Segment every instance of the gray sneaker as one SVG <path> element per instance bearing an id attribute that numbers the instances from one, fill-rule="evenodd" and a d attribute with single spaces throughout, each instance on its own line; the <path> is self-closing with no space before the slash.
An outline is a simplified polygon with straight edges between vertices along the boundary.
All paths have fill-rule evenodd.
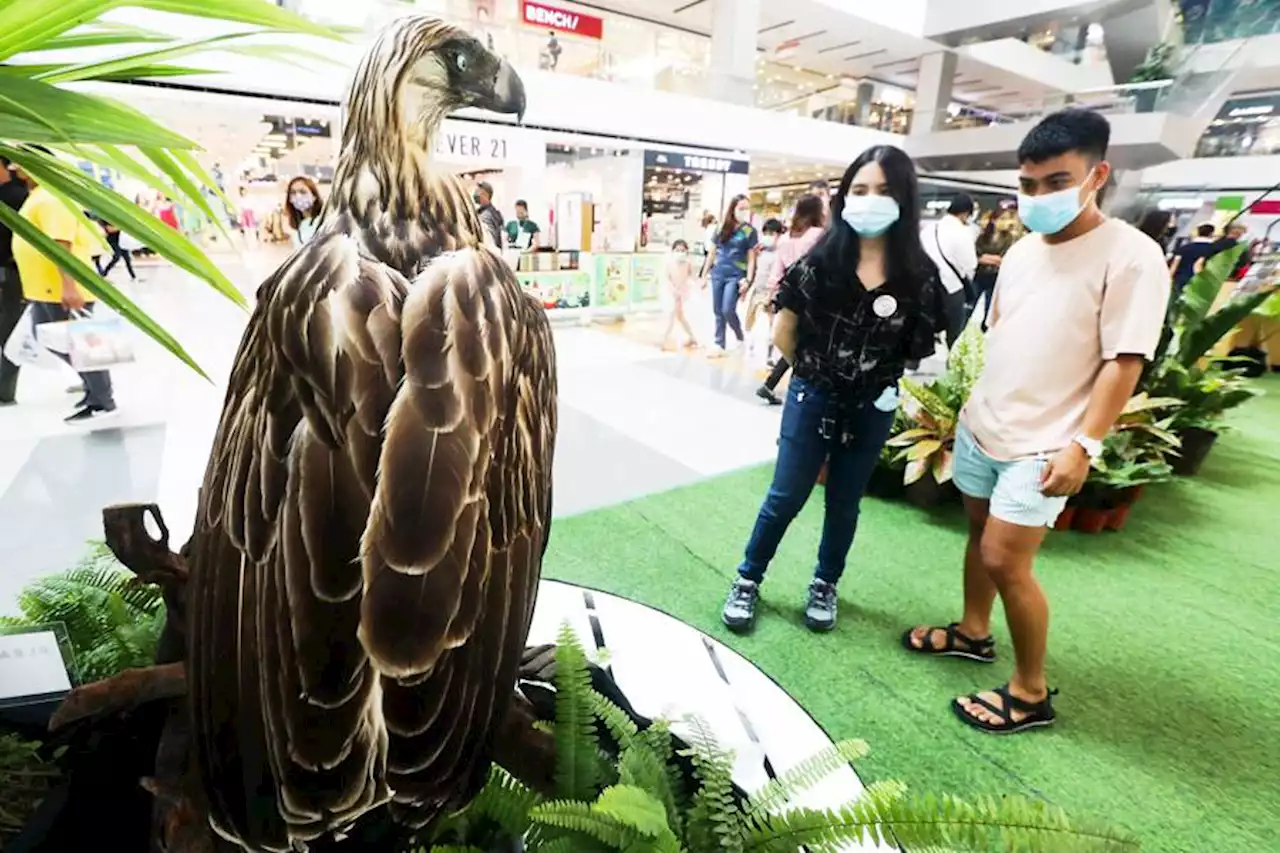
<path id="1" fill-rule="evenodd" d="M 739 577 L 733 584 L 722 612 L 722 621 L 731 630 L 737 632 L 749 630 L 754 623 L 756 606 L 759 596 L 759 586 L 756 582 Z"/>
<path id="2" fill-rule="evenodd" d="M 810 585 L 805 612 L 805 624 L 811 631 L 820 632 L 830 631 L 835 627 L 837 615 L 837 591 L 835 586 L 819 579 L 815 579 Z"/>

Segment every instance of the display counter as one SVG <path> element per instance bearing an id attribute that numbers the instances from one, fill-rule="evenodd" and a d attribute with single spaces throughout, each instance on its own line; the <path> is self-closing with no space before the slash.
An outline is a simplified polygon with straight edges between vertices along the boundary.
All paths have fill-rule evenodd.
<path id="1" fill-rule="evenodd" d="M 552 269 L 517 269 L 516 276 L 522 287 L 540 300 L 553 320 L 559 318 L 593 319 L 599 317 L 617 317 L 632 313 L 658 310 L 666 255 L 662 253 L 540 253 L 523 257 L 520 266 L 535 266 L 531 259 L 545 266 L 549 256 L 555 258 L 557 264 L 572 268 Z"/>

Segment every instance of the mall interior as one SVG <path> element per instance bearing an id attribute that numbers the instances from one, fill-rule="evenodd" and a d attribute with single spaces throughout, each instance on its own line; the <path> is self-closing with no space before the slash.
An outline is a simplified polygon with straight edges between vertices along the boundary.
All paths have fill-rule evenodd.
<path id="1" fill-rule="evenodd" d="M 940 833 L 933 837 L 906 823 L 785 845 L 698 845 L 691 831 L 665 845 L 585 794 L 620 837 L 651 844 L 617 850 L 1280 850 L 1280 568 L 1270 534 L 1280 500 L 1280 2 L 1278 0 L 238 0 L 226 3 L 31 3 L 32 15 L 0 37 L 0 154 L 106 228 L 93 292 L 116 309 L 62 326 L 64 360 L 102 334 L 113 407 L 81 408 L 96 389 L 52 356 L 60 348 L 31 324 L 29 307 L 3 345 L 22 370 L 0 399 L 0 850 L 82 850 L 65 841 L 71 824 L 92 825 L 70 805 L 109 764 L 117 776 L 97 802 L 149 812 L 156 783 L 144 790 L 117 774 L 159 778 L 171 723 L 155 723 L 150 756 L 112 759 L 85 745 L 106 742 L 159 704 L 185 722 L 189 704 L 206 773 L 210 743 L 234 752 L 245 727 L 206 732 L 198 709 L 239 702 L 235 715 L 254 715 L 245 660 L 316 732 L 336 724 L 355 691 L 315 698 L 355 648 L 363 676 L 381 665 L 367 620 L 378 615 L 367 600 L 357 629 L 340 605 L 370 595 L 379 538 L 396 522 L 326 516 L 364 533 L 348 564 L 323 570 L 303 503 L 303 441 L 265 433 L 261 476 L 239 471 L 218 428 L 225 405 L 287 386 L 308 420 L 323 416 L 301 356 L 260 369 L 261 346 L 304 340 L 307 352 L 325 352 L 315 315 L 241 341 L 266 281 L 335 220 L 309 215 L 337 198 L 352 76 L 380 31 L 408 15 L 431 16 L 469 33 L 517 74 L 525 92 L 519 116 L 463 106 L 439 122 L 427 162 L 470 202 L 493 204 L 502 254 L 554 339 L 555 417 L 544 410 L 530 429 L 553 429 L 553 497 L 540 581 L 527 591 L 530 645 L 564 640 L 563 624 L 641 717 L 708 733 L 727 751 L 738 790 L 754 791 L 841 743 L 823 778 L 805 790 L 779 789 L 774 807 L 820 810 L 898 802 L 929 811 Z M 1052 611 L 1046 661 L 1053 727 L 997 738 L 955 719 L 958 698 L 1008 679 L 1016 655 L 998 602 L 992 625 L 998 659 L 986 668 L 960 655 L 932 661 L 903 649 L 903 630 L 958 619 L 969 529 L 959 491 L 950 481 L 960 410 L 981 366 L 984 328 L 975 312 L 960 341 L 908 366 L 889 438 L 856 515 L 857 534 L 838 590 L 839 623 L 816 634 L 805 623 L 814 555 L 824 534 L 823 485 L 792 523 L 774 558 L 753 631 L 733 632 L 722 622 L 797 397 L 783 381 L 773 405 L 759 394 L 778 357 L 760 311 L 742 340 L 714 347 L 708 252 L 744 198 L 750 213 L 735 227 L 755 240 L 770 219 L 789 227 L 799 202 L 820 193 L 827 203 L 850 163 L 870 146 L 896 146 L 918 173 L 922 241 L 965 206 L 973 239 L 1024 231 L 1019 221 L 1019 142 L 1041 118 L 1068 107 L 1104 115 L 1110 125 L 1106 215 L 1140 225 L 1166 252 L 1165 286 L 1188 249 L 1210 245 L 1166 318 L 1169 364 L 1154 360 L 1074 497 L 1044 538 L 1034 569 Z M 337 773 L 242 781 L 294 827 L 355 831 L 337 821 Z M 201 485 L 235 476 L 272 525 L 266 541 L 183 547 L 213 516 Z M 500 605 L 457 578 L 431 586 L 432 571 L 419 569 L 418 609 L 385 618 L 407 634 L 458 625 L 460 600 L 481 611 Z M 966 835 L 931 794 L 988 804 L 975 823 L 1016 824 L 1008 815 L 1065 815 L 1072 831 Z M 465 500 L 487 500 L 463 469 L 444 502 L 422 473 L 418 542 L 441 539 Z M 115 707 L 84 711 L 85 690 L 157 664 L 188 668 L 180 686 L 131 687 Z M 273 585 L 274 564 L 310 559 L 312 582 L 365 561 L 354 591 L 298 600 L 295 578 Z M 384 668 L 359 689 L 368 732 L 388 734 L 380 702 L 421 682 Z M 155 504 L 164 525 L 133 519 L 151 540 L 122 549 L 103 508 Z M 474 687 L 429 698 L 489 743 Z M 284 740 L 293 757 L 320 746 L 273 717 L 248 728 Z M 470 556 L 473 575 L 496 590 L 512 550 Z M 99 740 L 44 734 L 49 713 L 67 707 Z M 199 147 L 167 156 L 138 126 L 166 128 Z M 469 678 L 510 683 L 512 671 L 475 654 Z M 434 654 L 466 661 L 469 631 L 445 634 Z M 418 387 L 403 359 L 387 362 L 390 392 Z M 170 230 L 152 240 L 111 220 L 163 222 Z M 93 101 L 31 100 L 37 84 Z M 694 337 L 671 332 L 674 292 Z M 206 598 L 176 599 L 203 568 Z M 456 342 L 441 348 L 451 371 L 470 357 Z M 615 850 L 604 836 L 554 850 Z M 675 282 L 683 243 L 694 282 Z"/>

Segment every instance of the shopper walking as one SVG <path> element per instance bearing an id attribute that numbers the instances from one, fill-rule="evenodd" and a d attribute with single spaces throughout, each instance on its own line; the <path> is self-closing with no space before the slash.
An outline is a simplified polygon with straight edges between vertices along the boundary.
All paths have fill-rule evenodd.
<path id="1" fill-rule="evenodd" d="M 138 279 L 133 266 L 130 251 L 121 247 L 121 231 L 111 223 L 103 221 L 102 225 L 108 244 L 112 251 L 112 256 L 109 262 L 101 269 L 100 273 L 105 279 L 119 261 L 123 260 L 131 280 L 135 283 Z"/>
<path id="2" fill-rule="evenodd" d="M 866 150 L 846 170 L 832 204 L 832 223 L 810 252 L 786 270 L 776 298 L 775 343 L 795 368 L 781 420 L 778 455 L 771 485 L 762 505 L 722 613 L 723 623 L 736 632 L 753 626 L 761 582 L 785 532 L 810 495 L 825 459 L 828 465 L 824 522 L 815 572 L 804 610 L 805 623 L 815 632 L 833 629 L 837 614 L 836 590 L 855 534 L 861 497 L 888 434 L 898 402 L 897 385 L 907 361 L 931 354 L 943 321 L 943 293 L 934 267 L 921 246 L 917 176 L 912 160 L 897 147 L 881 145 Z"/>
<path id="3" fill-rule="evenodd" d="M 1204 262 L 1216 252 L 1213 237 L 1216 229 L 1212 223 L 1203 223 L 1195 228 L 1195 237 L 1177 248 L 1173 253 L 1169 266 L 1169 271 L 1172 277 L 1174 293 L 1180 293 L 1187 283 L 1201 268 Z"/>
<path id="4" fill-rule="evenodd" d="M 806 195 L 797 202 L 789 230 L 779 241 L 776 262 L 769 283 L 769 296 L 772 327 L 772 304 L 776 297 L 782 278 L 786 271 L 809 252 L 823 233 L 827 215 L 828 191 L 821 195 Z M 772 405 L 781 405 L 782 401 L 776 394 L 776 388 L 790 367 L 785 357 L 780 357 L 772 367 L 770 375 L 757 391 L 757 396 Z M 770 345 L 770 357 L 774 350 Z"/>
<path id="5" fill-rule="evenodd" d="M 478 182 L 473 193 L 473 200 L 477 207 L 477 214 L 486 234 L 490 237 L 495 247 L 500 248 L 504 245 L 503 236 L 505 232 L 504 219 L 501 213 L 493 203 L 494 192 L 492 186 L 486 182 Z"/>
<path id="6" fill-rule="evenodd" d="M 987 224 L 976 240 L 977 264 L 973 282 L 974 305 L 972 310 L 976 310 L 979 303 L 983 306 L 983 329 L 987 325 L 992 297 L 1003 257 L 1021 235 L 1015 212 L 1009 211 L 999 211 L 992 214 Z"/>
<path id="7" fill-rule="evenodd" d="M 967 318 L 966 306 L 974 303 L 970 293 L 973 278 L 978 262 L 975 245 L 975 235 L 968 224 L 975 211 L 974 201 L 969 195 L 962 193 L 951 200 L 945 215 L 930 227 L 925 228 L 927 233 L 923 240 L 925 250 L 937 266 L 942 284 L 946 291 L 947 345 L 951 348 L 963 329 Z"/>
<path id="8" fill-rule="evenodd" d="M 685 312 L 686 305 L 696 280 L 687 242 L 679 238 L 672 244 L 672 255 L 668 260 L 666 267 L 667 287 L 667 299 L 671 303 L 661 347 L 665 350 L 672 348 L 671 341 L 676 324 L 679 323 L 686 336 L 684 347 L 695 348 L 699 345 Z"/>
<path id="9" fill-rule="evenodd" d="M 0 222 L 0 349 L 1 351 L 23 315 L 25 306 L 19 275 L 12 248 L 12 231 Z M 0 201 L 15 212 L 21 210 L 29 195 L 26 184 L 18 178 L 7 159 L 0 158 Z M 11 362 L 0 353 L 0 406 L 10 405 L 15 402 L 16 388 L 19 375 L 19 366 Z"/>
<path id="10" fill-rule="evenodd" d="M 13 256 L 19 271 L 25 299 L 31 303 L 33 325 L 47 323 L 65 321 L 92 313 L 91 296 L 82 289 L 67 272 L 26 241 L 15 235 L 12 242 Z M 100 237 L 90 232 L 66 203 L 40 185 L 20 167 L 17 174 L 29 185 L 30 193 L 21 210 L 21 216 L 37 229 L 88 265 Z M 68 424 L 82 424 L 114 414 L 116 410 L 110 373 L 104 370 L 80 372 L 85 394 L 75 411 L 65 419 Z M 70 357 L 62 355 L 63 359 L 70 363 Z"/>
<path id="11" fill-rule="evenodd" d="M 744 335 L 737 311 L 737 303 L 753 277 L 759 236 L 756 230 L 750 223 L 750 205 L 746 196 L 741 194 L 734 197 L 727 206 L 723 221 L 712 245 L 707 264 L 710 279 L 715 320 L 715 349 L 712 356 L 723 356 L 726 351 L 726 328 L 731 330 L 740 344 L 744 341 Z"/>
<path id="12" fill-rule="evenodd" d="M 767 309 L 772 297 L 770 290 L 770 280 L 777 268 L 777 246 L 784 229 L 782 223 L 775 218 L 771 218 L 762 223 L 760 243 L 756 258 L 755 269 L 747 295 L 744 330 L 747 335 L 749 353 L 754 354 L 756 350 L 756 338 L 752 336 L 757 319 L 763 315 L 768 322 L 769 314 Z M 772 349 L 771 341 L 767 346 Z"/>
<path id="13" fill-rule="evenodd" d="M 324 202 L 318 186 L 309 176 L 297 176 L 290 181 L 287 187 L 284 209 L 290 230 L 291 245 L 296 249 L 310 241 L 314 235 L 324 211 Z"/>
<path id="14" fill-rule="evenodd" d="M 964 611 L 961 620 L 944 627 L 919 626 L 904 633 L 901 642 L 909 651 L 930 656 L 956 656 L 987 663 L 995 661 L 996 644 L 990 633 L 992 606 L 997 593 L 1002 601 L 1015 655 L 1014 676 L 1003 686 L 955 699 L 952 710 L 965 723 L 988 732 L 1008 733 L 1051 724 L 1056 718 L 1044 669 L 1050 610 L 1032 569 L 1042 540 L 1069 498 L 1081 489 L 1109 431 L 1129 399 L 1159 340 L 1169 292 L 1169 277 L 1159 246 L 1131 225 L 1101 213 L 1096 198 L 1112 173 L 1106 158 L 1110 129 L 1106 118 L 1087 110 L 1065 110 L 1046 117 L 1026 135 L 1018 150 L 1020 173 L 1019 216 L 1033 233 L 1015 244 L 1004 258 L 992 306 L 984 369 L 962 413 L 954 455 L 954 481 L 963 494 L 969 520 L 969 540 L 964 563 Z"/>

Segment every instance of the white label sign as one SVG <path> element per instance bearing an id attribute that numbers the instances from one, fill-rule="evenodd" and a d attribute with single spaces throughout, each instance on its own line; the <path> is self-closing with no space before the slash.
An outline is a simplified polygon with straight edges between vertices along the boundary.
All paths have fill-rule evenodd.
<path id="1" fill-rule="evenodd" d="M 434 160 L 438 162 L 482 168 L 487 167 L 538 167 L 545 164 L 545 146 L 535 132 L 520 128 L 511 128 L 471 121 L 446 120 L 442 124 L 435 143 Z"/>
<path id="2" fill-rule="evenodd" d="M 49 630 L 29 633 L 5 635 L 0 636 L 0 700 L 12 699 L 68 691 L 71 687 L 55 634 Z"/>

